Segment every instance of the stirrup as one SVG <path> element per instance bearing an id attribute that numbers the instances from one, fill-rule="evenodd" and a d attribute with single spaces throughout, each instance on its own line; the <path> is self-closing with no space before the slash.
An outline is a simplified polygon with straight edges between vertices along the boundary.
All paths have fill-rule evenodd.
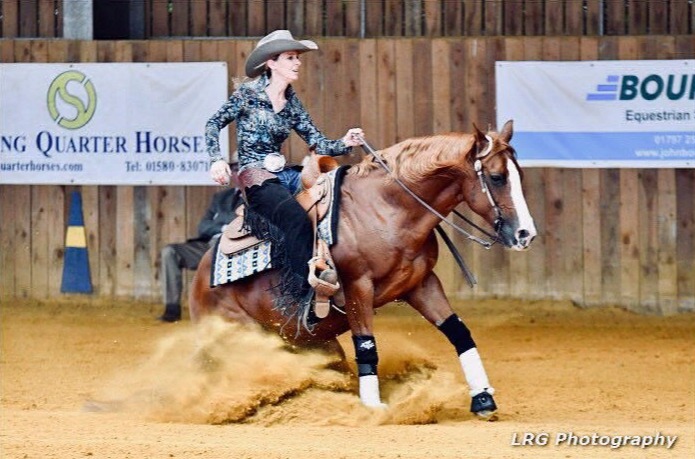
<path id="1" fill-rule="evenodd" d="M 329 295 L 320 293 L 317 290 L 316 299 L 314 305 L 314 314 L 320 319 L 327 317 L 330 311 L 331 305 L 331 299 L 335 293 Z M 330 285 L 339 287 L 336 270 L 328 268 L 321 272 L 319 276 L 320 281 Z"/>
<path id="2" fill-rule="evenodd" d="M 308 282 L 316 293 L 314 305 L 314 313 L 318 319 L 326 318 L 330 311 L 330 298 L 337 293 L 340 288 L 336 272 L 328 264 L 325 259 L 318 257 L 314 257 L 309 262 L 309 275 Z M 321 270 L 318 278 L 316 275 L 316 270 Z"/>
<path id="3" fill-rule="evenodd" d="M 336 273 L 334 269 L 330 268 L 323 259 L 316 257 L 309 260 L 309 273 L 308 282 L 320 296 L 332 297 L 340 288 Z M 326 267 L 320 271 L 318 278 L 316 275 L 316 270 L 319 264 Z"/>

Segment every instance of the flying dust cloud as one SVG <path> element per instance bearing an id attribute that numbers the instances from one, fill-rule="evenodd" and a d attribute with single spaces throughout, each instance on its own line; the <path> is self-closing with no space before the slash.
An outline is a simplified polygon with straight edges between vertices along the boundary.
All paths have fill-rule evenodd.
<path id="1" fill-rule="evenodd" d="M 438 422 L 448 418 L 445 406 L 462 406 L 467 399 L 464 386 L 450 373 L 438 370 L 426 357 L 425 351 L 403 337 L 390 336 L 388 347 L 380 348 L 380 371 L 382 400 L 389 405 L 384 409 L 369 409 L 362 405 L 357 394 L 357 378 L 354 373 L 334 370 L 340 362 L 339 357 L 316 351 L 290 349 L 279 337 L 254 328 L 211 318 L 196 326 L 174 331 L 160 341 L 151 356 L 137 368 L 127 370 L 115 377 L 96 398 L 85 403 L 84 411 L 115 411 L 140 415 L 157 422 L 212 424 L 242 423 L 264 425 L 283 425 L 297 423 L 308 425 L 422 424 Z M 342 340 L 350 362 L 354 356 Z"/>

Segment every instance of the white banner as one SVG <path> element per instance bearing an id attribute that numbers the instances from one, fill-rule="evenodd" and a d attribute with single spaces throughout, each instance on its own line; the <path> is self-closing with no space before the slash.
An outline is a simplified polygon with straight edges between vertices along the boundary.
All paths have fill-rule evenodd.
<path id="1" fill-rule="evenodd" d="M 509 119 L 514 119 L 514 145 L 523 166 L 672 168 L 695 168 L 695 60 L 528 62 L 496 62 L 497 122 L 500 127 Z"/>
<path id="2" fill-rule="evenodd" d="M 205 149 L 204 134 L 205 123 L 227 98 L 227 68 L 224 62 L 200 63 L 140 63 L 0 64 L 0 184 L 166 185 L 214 185 L 209 175 L 209 159 Z M 228 153 L 228 136 L 222 135 L 219 140 L 223 154 Z"/>

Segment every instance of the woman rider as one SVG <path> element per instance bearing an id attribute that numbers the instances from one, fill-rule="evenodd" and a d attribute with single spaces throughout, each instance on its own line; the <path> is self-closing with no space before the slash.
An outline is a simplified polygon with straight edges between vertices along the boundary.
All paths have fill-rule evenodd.
<path id="1" fill-rule="evenodd" d="M 245 190 L 249 213 L 247 220 L 256 235 L 260 231 L 254 221 L 258 215 L 272 224 L 263 236 L 268 237 L 283 250 L 284 268 L 280 289 L 283 296 L 293 302 L 305 305 L 311 301 L 313 291 L 307 281 L 309 270 L 308 263 L 313 254 L 313 227 L 306 213 L 293 196 L 298 190 L 300 172 L 286 165 L 280 148 L 293 129 L 317 154 L 336 156 L 350 152 L 353 146 L 362 145 L 362 128 L 351 128 L 341 139 L 329 140 L 316 127 L 291 86 L 298 79 L 302 53 L 318 49 L 315 42 L 307 40 L 296 41 L 288 30 L 277 30 L 262 38 L 247 59 L 245 67 L 246 75 L 253 80 L 241 84 L 206 124 L 206 148 L 211 160 L 211 177 L 219 184 L 228 184 L 230 177 L 230 168 L 219 150 L 219 131 L 235 120 L 239 166 L 239 180 Z M 279 230 L 280 234 L 274 233 L 273 226 Z"/>

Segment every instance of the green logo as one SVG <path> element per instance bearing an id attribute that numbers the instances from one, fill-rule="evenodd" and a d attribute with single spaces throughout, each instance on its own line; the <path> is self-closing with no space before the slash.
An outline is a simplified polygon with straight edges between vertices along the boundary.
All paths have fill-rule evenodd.
<path id="1" fill-rule="evenodd" d="M 88 123 L 94 115 L 96 107 L 96 92 L 93 83 L 82 73 L 76 70 L 70 70 L 62 73 L 54 79 L 49 88 L 47 96 L 48 111 L 52 118 L 58 125 L 67 129 L 79 129 Z M 58 99 L 70 106 L 76 111 L 75 115 L 71 117 L 61 114 L 61 110 Z M 82 94 L 77 95 L 70 90 L 77 90 Z M 62 108 L 72 112 L 67 106 Z M 77 83 L 78 86 L 69 84 L 73 82 Z"/>

